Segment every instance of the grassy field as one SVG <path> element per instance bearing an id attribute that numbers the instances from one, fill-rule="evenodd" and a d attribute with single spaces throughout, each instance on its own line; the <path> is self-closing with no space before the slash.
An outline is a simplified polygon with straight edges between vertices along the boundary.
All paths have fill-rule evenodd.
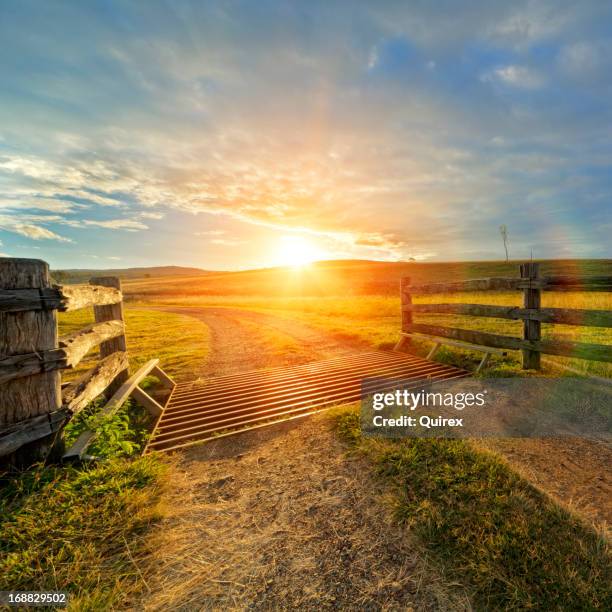
<path id="1" fill-rule="evenodd" d="M 465 442 L 423 440 L 394 442 L 366 440 L 360 437 L 354 412 L 344 410 L 335 415 L 339 433 L 355 452 L 366 458 L 381 481 L 389 488 L 397 522 L 409 525 L 427 555 L 447 575 L 470 590 L 474 610 L 560 609 L 605 610 L 610 598 L 608 575 L 610 562 L 606 541 L 594 528 L 533 487 L 493 453 Z M 397 342 L 400 325 L 398 278 L 410 272 L 417 282 L 515 274 L 517 264 L 379 264 L 347 262 L 301 270 L 283 270 L 203 276 L 130 279 L 124 283 L 127 339 L 132 371 L 149 358 L 159 357 L 164 369 L 178 381 L 204 377 L 213 339 L 206 323 L 180 312 L 180 308 L 208 307 L 242 309 L 303 323 L 340 340 L 356 341 L 375 348 L 390 348 Z M 3 488 L 0 501 L 2 539 L 0 569 L 0 589 L 69 589 L 73 595 L 72 609 L 86 611 L 124 606 L 146 584 L 134 561 L 147 555 L 147 535 L 164 511 L 160 501 L 173 467 L 160 459 L 124 459 L 88 469 L 41 468 L 19 478 Z M 293 337 L 246 318 L 239 323 L 247 336 L 253 335 L 271 361 L 299 349 Z M 520 336 L 520 322 L 445 315 L 418 315 L 417 321 Z M 612 293 L 543 293 L 543 305 L 565 308 L 612 309 Z M 520 306 L 521 293 L 489 292 L 419 297 L 415 302 L 463 302 Z M 612 345 L 610 329 L 543 325 L 543 336 Z M 610 262 L 547 262 L 543 273 L 609 273 Z M 60 315 L 60 334 L 70 333 L 92 321 L 89 310 Z M 494 361 L 488 375 L 517 375 L 520 371 L 520 356 L 514 353 Z M 444 348 L 438 358 L 471 367 L 481 355 Z M 559 360 L 592 374 L 612 376 L 609 364 L 563 359 Z M 70 377 L 76 376 L 95 359 L 94 351 Z M 430 345 L 416 342 L 415 349 L 424 352 Z"/>
<path id="2" fill-rule="evenodd" d="M 127 293 L 137 299 L 184 296 L 242 296 L 246 295 L 271 297 L 349 295 L 397 295 L 400 278 L 410 276 L 413 283 L 426 283 L 501 276 L 518 277 L 519 262 L 458 262 L 432 263 L 356 261 L 349 260 L 320 262 L 301 268 L 272 268 L 268 269 L 191 275 L 163 276 L 136 279 L 130 276 L 125 279 L 124 286 Z M 612 260 L 550 260 L 541 262 L 541 275 L 609 275 L 612 268 Z"/>
<path id="3" fill-rule="evenodd" d="M 209 330 L 205 324 L 190 317 L 183 315 L 147 309 L 131 308 L 125 310 L 126 337 L 130 358 L 130 365 L 132 372 L 152 358 L 159 358 L 164 370 L 176 380 L 190 379 L 199 375 L 205 366 L 209 350 Z M 93 313 L 90 308 L 77 311 L 59 314 L 59 333 L 62 335 L 77 331 L 93 321 Z M 97 358 L 97 347 L 87 357 L 74 371 L 68 371 L 63 380 L 71 380 L 90 367 Z"/>

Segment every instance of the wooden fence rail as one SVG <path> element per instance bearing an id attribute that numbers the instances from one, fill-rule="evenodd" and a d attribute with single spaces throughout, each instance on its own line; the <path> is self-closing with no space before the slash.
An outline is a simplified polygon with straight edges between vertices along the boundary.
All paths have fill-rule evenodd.
<path id="1" fill-rule="evenodd" d="M 540 357 L 541 353 L 576 358 L 612 362 L 612 346 L 569 341 L 541 339 L 541 323 L 550 323 L 580 326 L 612 327 L 612 310 L 601 310 L 541 308 L 541 290 L 556 291 L 612 291 L 612 276 L 575 277 L 567 276 L 539 277 L 539 264 L 530 262 L 520 265 L 520 278 L 489 278 L 452 282 L 411 285 L 409 278 L 403 278 L 400 286 L 403 342 L 409 342 L 410 334 L 420 334 L 483 346 L 522 351 L 524 369 L 540 369 Z M 414 313 L 449 314 L 519 320 L 523 322 L 523 338 L 477 331 L 413 322 Z M 523 306 L 500 306 L 459 303 L 413 304 L 413 296 L 417 294 L 437 294 L 459 292 L 479 292 L 488 290 L 519 290 L 523 292 Z"/>
<path id="2" fill-rule="evenodd" d="M 130 389 L 121 396 L 124 400 L 132 393 L 150 412 L 159 413 L 159 405 L 140 388 L 142 367 L 137 378 L 129 380 L 129 362 L 126 343 L 121 286 L 118 277 L 92 278 L 89 285 L 51 286 L 48 265 L 41 260 L 0 258 L 0 465 L 29 465 L 48 456 L 67 420 L 101 394 L 112 396 L 119 389 Z M 93 306 L 96 323 L 63 337 L 58 337 L 57 311 L 67 312 Z M 100 346 L 100 361 L 73 383 L 61 386 L 61 371 L 76 367 L 89 351 Z M 156 361 L 149 369 L 159 373 L 160 379 L 166 387 L 175 383 L 159 368 Z"/>

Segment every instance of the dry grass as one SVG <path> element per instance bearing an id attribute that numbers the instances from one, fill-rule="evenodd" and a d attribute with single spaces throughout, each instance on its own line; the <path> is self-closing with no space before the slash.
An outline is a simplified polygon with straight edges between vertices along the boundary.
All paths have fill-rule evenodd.
<path id="1" fill-rule="evenodd" d="M 474 447 L 470 442 L 437 438 L 394 440 L 361 436 L 358 410 L 342 410 L 334 414 L 340 435 L 362 456 L 366 457 L 381 482 L 386 484 L 394 501 L 396 521 L 408 526 L 437 564 L 465 586 L 475 610 L 608 610 L 612 602 L 610 579 L 611 557 L 608 542 L 587 523 L 560 506 L 520 476 L 498 456 Z"/>

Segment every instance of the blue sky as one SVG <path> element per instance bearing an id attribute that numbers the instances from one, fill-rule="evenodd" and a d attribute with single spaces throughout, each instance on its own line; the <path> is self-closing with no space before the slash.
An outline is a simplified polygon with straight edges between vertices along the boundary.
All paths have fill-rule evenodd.
<path id="1" fill-rule="evenodd" d="M 511 257 L 612 257 L 612 2 L 383 2 L 232 2 L 3 1 L 0 7 L 0 252 L 8 256 L 44 258 L 54 267 L 118 267 L 172 264 L 218 269 L 239 269 L 283 263 L 283 245 L 293 237 L 306 241 L 323 257 L 438 260 L 498 259 L 504 256 L 498 226 L 508 225 Z"/>

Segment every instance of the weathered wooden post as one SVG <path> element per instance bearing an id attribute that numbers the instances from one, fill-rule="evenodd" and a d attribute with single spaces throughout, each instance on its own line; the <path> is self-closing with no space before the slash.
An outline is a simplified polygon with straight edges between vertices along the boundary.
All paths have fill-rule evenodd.
<path id="1" fill-rule="evenodd" d="M 0 429 L 33 417 L 53 412 L 61 408 L 61 373 L 56 370 L 10 380 L 0 386 Z M 35 310 L 15 312 L 0 312 L 0 358 L 28 353 L 36 353 L 58 348 L 58 338 L 56 310 Z M 51 287 L 48 265 L 45 261 L 32 259 L 0 258 L 0 289 L 44 289 Z M 2 462 L 10 465 L 21 466 L 45 459 L 58 434 L 52 434 L 29 443 L 22 447 L 11 455 L 1 458 Z"/>
<path id="2" fill-rule="evenodd" d="M 413 316 L 410 308 L 412 304 L 412 297 L 410 292 L 411 278 L 409 277 L 402 277 L 400 283 L 401 322 L 401 332 L 409 332 L 411 331 L 410 327 L 413 321 Z M 395 350 L 399 350 L 411 344 L 411 338 L 408 336 L 402 336 Z"/>
<path id="3" fill-rule="evenodd" d="M 524 289 L 524 309 L 539 310 L 541 307 L 541 290 L 539 284 L 539 264 L 532 262 L 520 264 L 520 272 L 521 278 L 531 281 L 536 281 L 533 288 L 529 287 Z M 530 318 L 523 321 L 523 340 L 536 341 L 541 340 L 541 322 Z M 523 369 L 541 369 L 540 352 L 529 349 L 522 349 L 522 353 Z"/>
<path id="4" fill-rule="evenodd" d="M 117 303 L 108 305 L 94 305 L 94 314 L 96 322 L 102 322 L 114 320 L 120 320 L 124 322 L 123 301 Z M 105 341 L 100 344 L 100 356 L 102 359 L 111 354 L 120 351 L 127 352 L 127 347 L 125 333 L 115 338 Z M 121 291 L 121 280 L 117 277 L 100 277 L 90 279 L 90 285 L 99 285 L 114 288 Z M 129 369 L 124 369 L 109 386 L 107 391 L 108 397 L 112 396 L 123 383 L 129 379 Z"/>

